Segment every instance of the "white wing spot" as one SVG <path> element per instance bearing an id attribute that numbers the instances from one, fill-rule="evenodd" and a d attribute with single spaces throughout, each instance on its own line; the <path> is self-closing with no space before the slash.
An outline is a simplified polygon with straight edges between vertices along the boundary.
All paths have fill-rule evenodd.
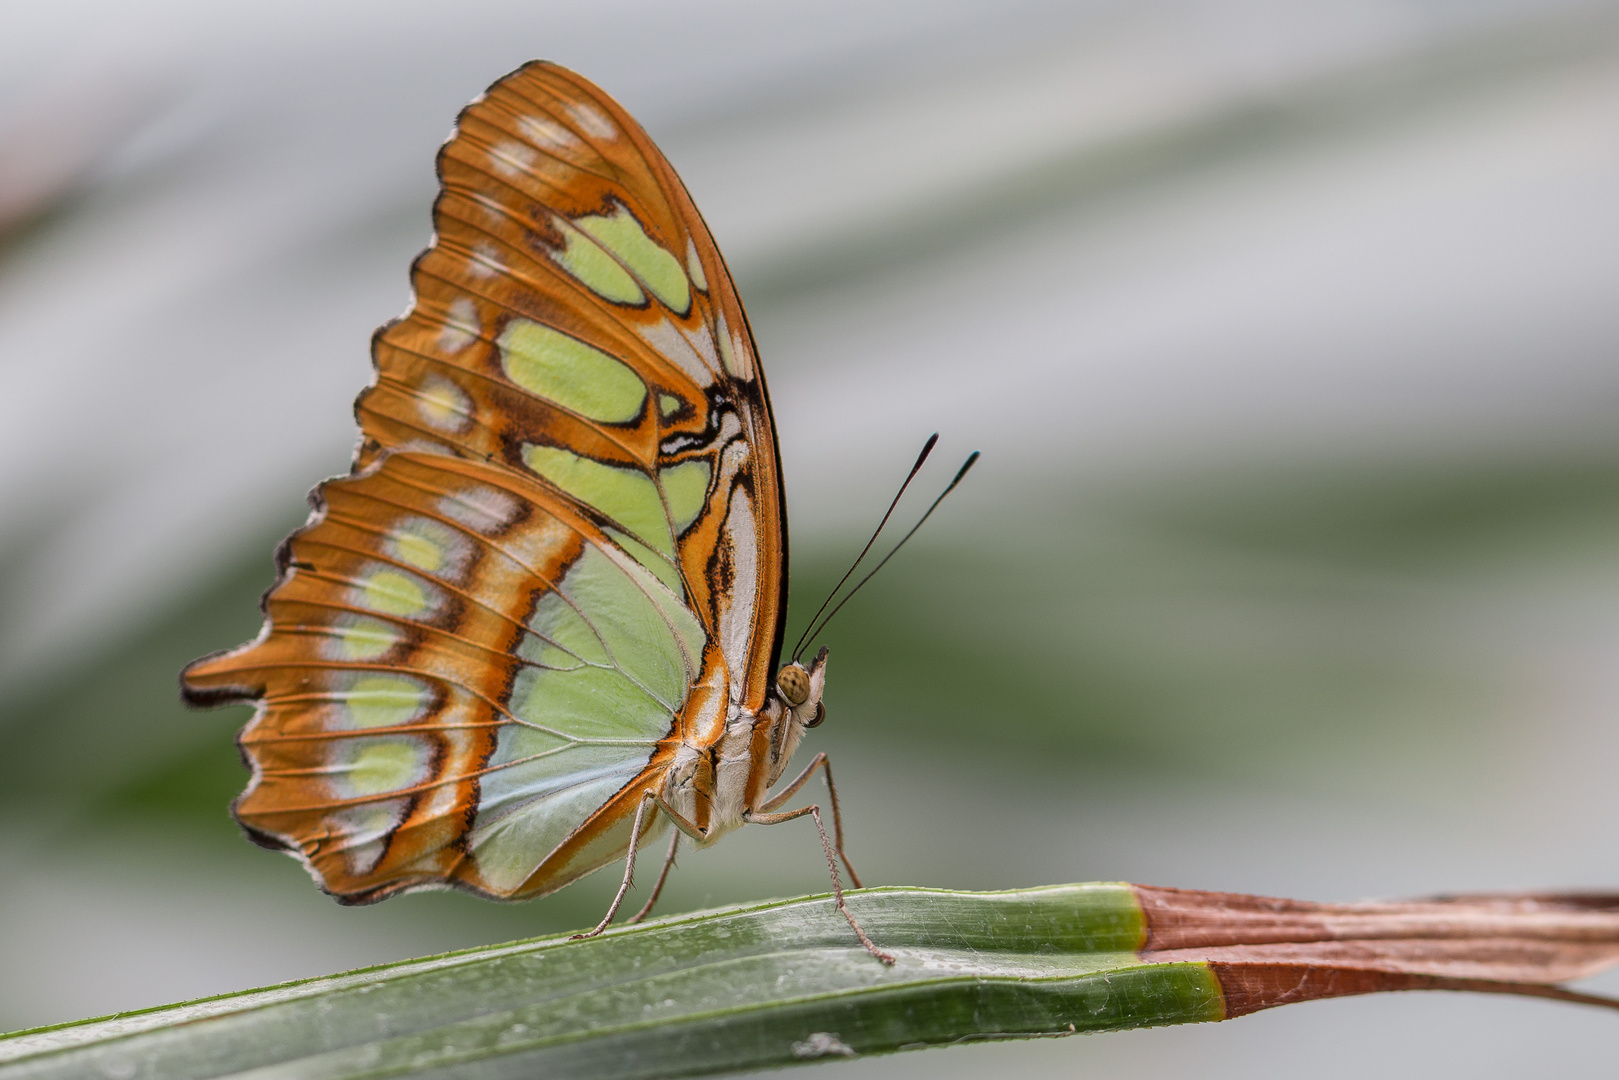
<path id="1" fill-rule="evenodd" d="M 468 261 L 468 272 L 473 278 L 486 279 L 507 272 L 507 268 L 500 258 L 499 253 L 493 244 L 486 242 L 480 242 L 474 247 L 472 255 Z"/>
<path id="2" fill-rule="evenodd" d="M 447 352 L 453 354 L 461 351 L 478 338 L 481 330 L 477 308 L 471 299 L 463 296 L 458 298 L 450 305 L 447 319 L 438 336 L 438 345 Z"/>
<path id="3" fill-rule="evenodd" d="M 325 825 L 331 834 L 340 838 L 349 872 L 357 877 L 372 873 L 384 854 L 386 837 L 402 822 L 406 803 L 404 799 L 392 799 L 380 803 L 358 806 L 333 812 L 326 816 Z"/>
<path id="4" fill-rule="evenodd" d="M 415 437 L 399 444 L 393 448 L 395 453 L 403 453 L 410 452 L 448 456 L 455 456 L 453 451 L 443 444 L 432 440 L 419 437 Z"/>
<path id="5" fill-rule="evenodd" d="M 523 135 L 539 148 L 552 151 L 569 151 L 579 146 L 579 140 L 564 126 L 548 118 L 529 116 L 521 116 L 516 123 Z"/>
<path id="6" fill-rule="evenodd" d="M 731 549 L 733 564 L 733 585 L 730 596 L 722 599 L 722 608 L 719 615 L 719 634 L 721 650 L 731 671 L 747 671 L 747 658 L 753 635 L 754 607 L 758 585 L 758 553 L 754 514 L 746 490 L 740 486 L 735 489 L 723 531 Z M 740 692 L 742 684 L 740 679 L 732 687 L 733 694 Z M 728 468 L 725 475 L 735 475 Z"/>
<path id="7" fill-rule="evenodd" d="M 494 534 L 508 527 L 515 519 L 519 510 L 518 499 L 506 493 L 487 486 L 473 486 L 440 498 L 438 508 L 444 515 L 480 533 Z"/>
<path id="8" fill-rule="evenodd" d="M 705 388 L 713 384 L 716 373 L 690 339 L 684 335 L 674 323 L 665 317 L 656 322 L 638 326 L 637 330 L 644 340 L 665 358 L 672 362 L 688 375 L 701 387 Z"/>
<path id="9" fill-rule="evenodd" d="M 618 133 L 616 126 L 608 117 L 591 104 L 584 102 L 575 102 L 567 105 L 567 111 L 585 133 L 596 138 L 609 139 L 616 137 Z"/>
<path id="10" fill-rule="evenodd" d="M 722 362 L 716 350 L 714 339 L 707 322 L 702 322 L 692 331 L 682 331 L 710 370 L 718 370 Z"/>
<path id="11" fill-rule="evenodd" d="M 504 141 L 489 151 L 491 164 L 498 173 L 509 178 L 520 176 L 529 171 L 537 156 L 537 152 L 533 147 L 513 141 Z"/>

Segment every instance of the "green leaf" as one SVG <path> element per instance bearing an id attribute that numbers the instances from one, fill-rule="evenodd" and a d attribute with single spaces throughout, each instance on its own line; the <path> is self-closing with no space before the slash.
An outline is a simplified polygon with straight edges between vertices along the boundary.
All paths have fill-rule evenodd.
<path id="1" fill-rule="evenodd" d="M 478 949 L 0 1038 L 0 1079 L 102 1076 L 128 1080 L 243 1076 L 313 1080 L 414 1076 L 622 1078 L 700 1075 L 973 1040 L 1208 1021 L 1300 998 L 1301 973 L 1327 976 L 1306 997 L 1420 986 L 1531 992 L 1580 999 L 1569 992 L 1515 983 L 1413 976 L 1407 964 L 1393 980 L 1361 962 L 1355 986 L 1334 980 L 1345 969 L 1310 957 L 1349 940 L 1433 954 L 1433 940 L 1447 940 L 1458 963 L 1475 937 L 1497 956 L 1519 937 L 1541 952 L 1509 957 L 1504 973 L 1546 983 L 1613 962 L 1619 949 L 1619 898 L 1471 898 L 1410 904 L 1321 905 L 1103 883 L 992 893 L 886 888 L 849 893 L 850 905 L 874 939 L 899 957 L 887 968 L 861 948 L 828 897 L 805 898 L 664 919 L 578 941 L 555 937 Z M 1323 943 L 1324 915 L 1353 930 Z M 1193 939 L 1207 942 L 1218 963 L 1190 953 Z M 1287 940 L 1284 965 L 1266 951 Z M 1537 958 L 1562 942 L 1558 964 Z M 1155 942 L 1176 955 L 1154 956 Z"/>
<path id="2" fill-rule="evenodd" d="M 1207 1019 L 1219 1015 L 1219 989 L 1198 965 L 1144 966 L 1133 956 L 1142 934 L 1141 914 L 1128 885 L 1088 885 L 984 895 L 893 888 L 850 894 L 851 905 L 871 933 L 903 955 L 892 970 L 864 952 L 828 898 L 801 899 L 663 920 L 580 941 L 552 938 L 464 952 L 20 1035 L 0 1042 L 0 1077 L 220 1077 L 259 1067 L 264 1077 L 336 1078 L 425 1075 L 460 1066 L 481 1077 L 631 1077 L 689 1075 L 784 1064 L 825 1055 L 890 1051 L 911 1045 Z"/>

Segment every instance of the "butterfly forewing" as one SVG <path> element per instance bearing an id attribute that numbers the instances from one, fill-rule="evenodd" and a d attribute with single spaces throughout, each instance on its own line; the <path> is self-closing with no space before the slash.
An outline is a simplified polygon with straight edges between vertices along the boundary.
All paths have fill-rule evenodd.
<path id="1" fill-rule="evenodd" d="M 782 497 L 766 391 L 730 277 L 682 185 L 640 128 L 598 89 L 553 65 L 531 64 L 502 80 L 464 112 L 441 155 L 434 242 L 413 267 L 414 307 L 375 338 L 376 382 L 356 402 L 363 435 L 352 476 L 324 484 L 311 522 L 284 545 L 282 578 L 266 598 L 267 627 L 256 643 L 191 665 L 184 679 L 193 698 L 258 698 L 261 709 L 241 738 L 255 778 L 235 808 L 258 838 L 301 854 L 329 892 L 360 901 L 418 885 L 450 883 L 502 898 L 545 893 L 622 854 L 639 794 L 658 781 L 676 742 L 717 739 L 728 708 L 762 706 L 779 646 L 786 558 Z"/>

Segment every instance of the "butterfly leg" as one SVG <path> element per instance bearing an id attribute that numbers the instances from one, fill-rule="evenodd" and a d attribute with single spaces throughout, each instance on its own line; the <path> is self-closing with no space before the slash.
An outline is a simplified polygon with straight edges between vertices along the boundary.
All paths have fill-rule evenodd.
<path id="1" fill-rule="evenodd" d="M 807 815 L 812 817 L 820 838 L 831 876 L 836 906 L 843 915 L 867 951 L 883 963 L 892 966 L 896 958 L 875 946 L 846 905 L 839 876 L 837 860 L 822 821 L 819 807 L 813 804 L 796 810 L 779 813 L 771 813 L 752 811 L 745 815 L 744 820 L 752 824 L 770 825 L 784 822 Z"/>
<path id="2" fill-rule="evenodd" d="M 666 858 L 656 883 L 649 897 L 640 910 L 626 921 L 631 924 L 641 922 L 651 911 L 659 897 L 668 875 L 675 863 L 677 849 L 681 833 L 677 828 L 671 831 L 671 840 Z"/>
<path id="3" fill-rule="evenodd" d="M 626 858 L 625 873 L 620 886 L 608 910 L 601 920 L 592 930 L 570 936 L 570 940 L 578 940 L 599 935 L 606 929 L 613 919 L 633 881 L 634 868 L 645 814 L 649 805 L 658 802 L 656 791 L 646 791 L 639 802 L 633 822 Z"/>
<path id="4" fill-rule="evenodd" d="M 784 804 L 799 791 L 816 769 L 823 769 L 829 793 L 834 827 L 835 848 L 838 856 L 847 870 L 852 884 L 856 888 L 863 887 L 860 879 L 845 851 L 839 802 L 828 757 L 822 752 L 817 754 L 807 767 L 778 794 L 771 798 L 758 808 L 763 811 L 773 811 Z"/>

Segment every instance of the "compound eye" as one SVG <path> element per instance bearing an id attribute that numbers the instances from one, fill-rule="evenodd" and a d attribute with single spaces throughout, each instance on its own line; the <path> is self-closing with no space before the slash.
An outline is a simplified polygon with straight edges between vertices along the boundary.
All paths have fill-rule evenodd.
<path id="1" fill-rule="evenodd" d="M 825 720 L 825 711 L 824 704 L 818 702 L 816 706 L 816 711 L 814 717 L 805 724 L 806 728 L 813 728 L 818 726 Z"/>
<path id="2" fill-rule="evenodd" d="M 810 682 L 808 673 L 796 663 L 783 666 L 778 676 L 777 685 L 782 697 L 788 705 L 796 708 L 807 700 L 810 690 Z"/>

